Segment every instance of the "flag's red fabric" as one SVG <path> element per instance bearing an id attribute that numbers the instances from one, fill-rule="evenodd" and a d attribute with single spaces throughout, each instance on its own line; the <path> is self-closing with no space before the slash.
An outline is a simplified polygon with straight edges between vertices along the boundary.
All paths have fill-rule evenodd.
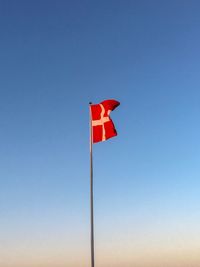
<path id="1" fill-rule="evenodd" d="M 91 117 L 92 129 L 93 143 L 104 141 L 108 139 L 117 135 L 117 133 L 114 125 L 109 115 L 111 111 L 112 111 L 121 104 L 118 101 L 114 100 L 106 100 L 98 104 L 92 104 L 91 107 Z"/>

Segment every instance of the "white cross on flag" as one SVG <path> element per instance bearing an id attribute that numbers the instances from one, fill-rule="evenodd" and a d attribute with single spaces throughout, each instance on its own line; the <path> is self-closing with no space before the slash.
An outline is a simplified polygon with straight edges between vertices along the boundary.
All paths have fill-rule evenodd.
<path id="1" fill-rule="evenodd" d="M 110 112 L 114 110 L 114 109 L 121 104 L 118 101 L 114 100 L 106 100 L 98 104 L 91 105 L 91 111 L 92 129 L 93 143 L 101 142 L 113 137 L 117 135 L 117 133 L 114 125 L 110 117 Z"/>

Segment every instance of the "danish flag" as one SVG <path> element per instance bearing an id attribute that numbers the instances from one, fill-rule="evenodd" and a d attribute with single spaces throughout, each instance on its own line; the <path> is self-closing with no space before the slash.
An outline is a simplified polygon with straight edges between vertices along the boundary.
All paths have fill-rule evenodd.
<path id="1" fill-rule="evenodd" d="M 110 112 L 114 110 L 114 109 L 121 104 L 118 101 L 114 100 L 106 100 L 98 104 L 93 104 L 89 107 L 91 107 L 91 123 L 92 131 L 93 143 L 101 142 L 113 137 L 117 135 L 117 133 L 114 125 L 110 117 Z"/>

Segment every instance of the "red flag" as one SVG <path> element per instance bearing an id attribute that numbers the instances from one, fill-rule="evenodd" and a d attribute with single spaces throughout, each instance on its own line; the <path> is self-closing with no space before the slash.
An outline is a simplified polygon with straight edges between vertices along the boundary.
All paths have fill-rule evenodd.
<path id="1" fill-rule="evenodd" d="M 98 104 L 91 105 L 91 117 L 93 141 L 93 143 L 104 141 L 117 135 L 117 133 L 114 125 L 110 117 L 110 112 L 114 110 L 114 109 L 121 104 L 118 101 L 114 100 L 106 100 Z"/>

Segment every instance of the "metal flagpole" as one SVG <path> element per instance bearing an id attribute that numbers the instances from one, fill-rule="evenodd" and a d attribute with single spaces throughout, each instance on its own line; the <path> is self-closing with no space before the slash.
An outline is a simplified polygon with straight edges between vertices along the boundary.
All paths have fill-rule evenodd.
<path id="1" fill-rule="evenodd" d="M 89 105 L 90 103 L 90 221 L 91 231 L 90 235 L 91 241 L 91 267 L 92 267 L 96 266 L 94 264 L 94 219 L 93 202 L 93 139 L 92 122 L 91 105 L 92 104 L 90 101 Z"/>

